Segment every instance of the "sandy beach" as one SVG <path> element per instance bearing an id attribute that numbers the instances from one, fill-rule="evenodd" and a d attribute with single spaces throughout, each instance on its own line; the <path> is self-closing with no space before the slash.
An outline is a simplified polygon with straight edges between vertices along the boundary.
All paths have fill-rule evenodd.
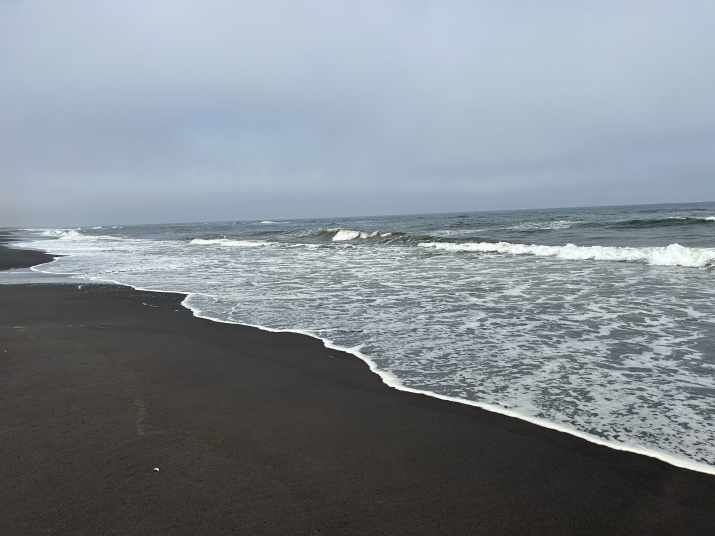
<path id="1" fill-rule="evenodd" d="M 16 240 L 11 232 L 4 231 L 0 231 L 0 270 L 6 270 L 16 268 L 25 268 L 51 261 L 55 257 L 46 253 L 39 251 L 12 248 L 6 246 Z"/>
<path id="2" fill-rule="evenodd" d="M 274 333 L 196 318 L 181 305 L 182 295 L 134 291 L 126 286 L 68 285 L 0 285 L 0 446 L 0 516 L 4 534 L 490 534 L 672 534 L 703 535 L 715 533 L 715 477 L 679 468 L 652 458 L 610 449 L 572 436 L 472 407 L 390 389 L 355 356 L 325 348 L 320 341 L 302 335 Z M 49 261 L 49 255 L 2 247 L 0 269 Z"/>

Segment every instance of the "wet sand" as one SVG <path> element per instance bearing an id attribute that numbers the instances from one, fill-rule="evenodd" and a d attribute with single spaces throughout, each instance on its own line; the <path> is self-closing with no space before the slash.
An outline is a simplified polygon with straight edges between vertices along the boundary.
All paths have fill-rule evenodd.
<path id="1" fill-rule="evenodd" d="M 296 334 L 280 334 L 196 318 L 180 305 L 183 295 L 138 292 L 126 287 L 87 285 L 0 285 L 0 517 L 4 534 L 517 534 L 715 534 L 715 477 L 678 468 L 655 459 L 598 446 L 572 436 L 472 407 L 390 389 L 361 361 L 349 354 L 326 349 L 320 341 Z"/>
<path id="2" fill-rule="evenodd" d="M 6 270 L 16 268 L 26 268 L 40 264 L 49 262 L 56 257 L 40 251 L 17 249 L 9 247 L 15 239 L 12 233 L 7 231 L 0 231 L 0 270 Z"/>

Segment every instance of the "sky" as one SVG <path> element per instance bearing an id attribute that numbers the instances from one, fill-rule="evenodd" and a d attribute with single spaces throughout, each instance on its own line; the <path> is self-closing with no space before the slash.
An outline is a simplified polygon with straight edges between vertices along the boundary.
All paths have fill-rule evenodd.
<path id="1" fill-rule="evenodd" d="M 0 0 L 0 226 L 59 226 L 322 217 L 701 201 L 715 201 L 715 1 L 546 0 L 460 1 L 402 0 L 139 0 Z"/>

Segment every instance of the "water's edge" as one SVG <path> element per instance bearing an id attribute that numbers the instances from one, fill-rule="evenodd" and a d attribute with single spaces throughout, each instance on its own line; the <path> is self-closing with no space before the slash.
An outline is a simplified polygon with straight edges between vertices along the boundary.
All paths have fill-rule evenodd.
<path id="1" fill-rule="evenodd" d="M 373 373 L 377 374 L 385 385 L 401 391 L 428 396 L 442 400 L 471 406 L 495 413 L 525 421 L 535 425 L 571 435 L 595 444 L 622 451 L 643 455 L 660 460 L 674 466 L 707 474 L 715 475 L 715 466 L 697 462 L 669 453 L 605 440 L 597 436 L 543 419 L 522 414 L 497 405 L 478 402 L 439 394 L 431 391 L 414 389 L 403 385 L 393 374 L 379 369 L 371 358 L 360 351 L 362 345 L 350 348 L 335 345 L 331 340 L 303 330 L 278 329 L 260 325 L 241 323 L 205 315 L 198 307 L 194 307 L 189 303 L 192 296 L 202 295 L 207 296 L 208 294 L 186 291 L 136 287 L 132 285 L 109 279 L 86 278 L 72 274 L 64 274 L 70 279 L 87 281 L 89 285 L 105 283 L 128 287 L 138 291 L 177 294 L 186 296 L 180 303 L 196 317 L 220 323 L 247 326 L 270 332 L 294 333 L 320 340 L 326 348 L 348 353 L 365 362 Z M 43 272 L 40 267 L 56 262 L 54 261 L 29 268 L 34 272 L 61 275 L 53 272 Z"/>

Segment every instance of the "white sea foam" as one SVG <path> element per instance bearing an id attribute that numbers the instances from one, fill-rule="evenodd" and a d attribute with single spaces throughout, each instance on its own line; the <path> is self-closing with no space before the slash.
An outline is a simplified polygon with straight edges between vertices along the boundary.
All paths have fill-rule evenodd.
<path id="1" fill-rule="evenodd" d="M 363 239 L 377 237 L 377 236 L 384 237 L 391 236 L 392 233 L 385 233 L 378 231 L 369 232 L 367 231 L 357 231 L 345 229 L 328 229 L 324 231 L 335 233 L 332 239 L 334 241 L 342 241 L 353 240 L 357 238 Z"/>
<path id="2" fill-rule="evenodd" d="M 646 448 L 628 442 L 608 440 L 582 431 L 574 427 L 539 417 L 530 416 L 510 408 L 508 404 L 500 402 L 486 403 L 446 395 L 426 389 L 416 389 L 408 386 L 396 375 L 383 369 L 369 356 L 362 352 L 363 344 L 350 347 L 340 345 L 318 333 L 337 331 L 333 329 L 288 329 L 274 328 L 263 325 L 239 322 L 216 316 L 212 316 L 211 312 L 203 310 L 194 300 L 200 295 L 193 293 L 186 293 L 186 298 L 181 303 L 197 317 L 221 323 L 244 325 L 275 333 L 295 333 L 308 336 L 322 341 L 325 347 L 352 354 L 368 364 L 371 371 L 379 376 L 385 384 L 397 390 L 430 396 L 443 400 L 472 406 L 503 415 L 524 420 L 536 425 L 573 435 L 590 442 L 618 450 L 644 455 L 658 459 L 675 466 L 709 474 L 715 474 L 715 466 L 696 462 L 686 456 L 678 455 L 659 449 Z"/>
<path id="3" fill-rule="evenodd" d="M 195 238 L 190 241 L 190 244 L 195 245 L 209 245 L 231 247 L 249 247 L 247 248 L 273 245 L 271 242 L 252 240 L 238 240 L 225 238 L 205 239 Z"/>
<path id="4" fill-rule="evenodd" d="M 702 217 L 684 216 L 672 216 L 674 217 L 664 218 L 667 220 L 679 220 L 696 219 L 708 221 L 715 221 L 715 216 Z"/>
<path id="5" fill-rule="evenodd" d="M 60 240 L 85 241 L 122 241 L 124 240 L 120 237 L 104 235 L 87 235 L 82 233 L 78 231 L 71 231 L 59 237 Z"/>
<path id="6" fill-rule="evenodd" d="M 643 262 L 647 264 L 665 266 L 704 267 L 715 265 L 715 248 L 690 248 L 674 244 L 664 247 L 619 247 L 597 246 L 577 246 L 573 244 L 562 246 L 534 245 L 503 242 L 493 243 L 482 242 L 478 243 L 469 242 L 461 243 L 453 243 L 426 242 L 418 244 L 420 247 L 459 252 L 476 252 L 542 256 L 554 257 L 565 260 L 629 261 Z"/>
<path id="7" fill-rule="evenodd" d="M 76 230 L 68 230 L 58 235 L 60 240 L 82 240 L 89 239 L 91 240 L 96 238 L 95 236 L 91 236 L 83 235 L 80 231 Z"/>
<path id="8" fill-rule="evenodd" d="M 571 227 L 575 224 L 582 223 L 578 221 L 564 220 L 555 220 L 557 221 L 541 222 L 525 222 L 508 228 L 506 229 L 513 230 L 527 231 L 534 230 L 552 230 L 567 229 Z"/>
<path id="9" fill-rule="evenodd" d="M 340 241 L 351 240 L 357 238 L 366 233 L 361 233 L 360 231 L 356 231 L 340 229 L 335 234 L 332 239 L 334 241 Z M 362 236 L 365 238 L 368 236 Z"/>
<path id="10" fill-rule="evenodd" d="M 40 236 L 55 237 L 60 240 L 67 241 L 85 241 L 108 240 L 118 241 L 123 239 L 114 236 L 98 235 L 88 235 L 83 233 L 78 229 L 44 229 L 38 233 Z M 102 227 L 95 227 L 92 229 L 99 229 Z"/>
<path id="11" fill-rule="evenodd" d="M 53 228 L 51 229 L 45 229 L 39 230 L 38 234 L 41 236 L 45 236 L 50 237 L 54 236 L 58 237 L 63 235 L 73 230 L 70 229 L 57 229 Z"/>
<path id="12" fill-rule="evenodd" d="M 473 234 L 478 233 L 483 231 L 483 229 L 458 229 L 454 230 L 438 230 L 431 233 L 432 236 L 441 237 L 464 236 Z"/>
<path id="13" fill-rule="evenodd" d="M 80 235 L 79 229 L 63 229 L 53 228 L 51 229 L 43 229 L 37 233 L 41 236 L 50 237 L 64 238 L 68 238 L 75 237 Z"/>
<path id="14" fill-rule="evenodd" d="M 262 224 L 267 224 L 265 225 L 271 224 L 275 224 L 276 222 L 268 220 L 266 220 L 259 222 Z M 234 223 L 236 223 L 235 221 Z"/>

